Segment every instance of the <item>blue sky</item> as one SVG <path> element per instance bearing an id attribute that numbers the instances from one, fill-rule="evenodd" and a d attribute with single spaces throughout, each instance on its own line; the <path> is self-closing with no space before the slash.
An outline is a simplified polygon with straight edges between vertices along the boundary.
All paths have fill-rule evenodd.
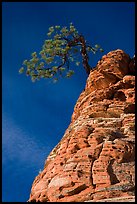
<path id="1" fill-rule="evenodd" d="M 84 35 L 91 45 L 100 44 L 104 50 L 104 54 L 116 49 L 122 49 L 132 57 L 135 49 L 135 2 L 3 2 L 2 5 L 2 202 L 24 202 L 28 200 L 32 183 L 38 174 L 39 170 L 43 168 L 45 160 L 49 153 L 60 140 L 71 121 L 71 116 L 77 100 L 85 85 L 87 77 L 83 67 L 75 67 L 76 73 L 71 79 L 61 79 L 58 83 L 54 84 L 47 80 L 42 80 L 33 84 L 25 75 L 19 75 L 18 71 L 21 66 L 24 59 L 28 59 L 31 53 L 35 51 L 39 52 L 46 38 L 46 34 L 50 26 L 55 25 L 68 26 L 70 22 L 73 22 L 78 31 Z M 102 56 L 102 54 L 99 54 L 90 56 L 90 65 L 95 66 L 97 62 Z"/>

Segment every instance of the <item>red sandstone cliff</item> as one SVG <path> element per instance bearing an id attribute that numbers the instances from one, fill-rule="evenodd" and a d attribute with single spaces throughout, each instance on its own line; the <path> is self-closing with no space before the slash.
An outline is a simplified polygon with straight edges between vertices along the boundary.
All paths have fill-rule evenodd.
<path id="1" fill-rule="evenodd" d="M 46 160 L 44 169 L 35 179 L 32 186 L 29 202 L 58 202 L 97 201 L 95 202 L 107 201 L 105 202 L 114 201 L 134 201 L 135 173 L 134 174 L 135 157 L 134 159 L 135 149 L 134 145 L 135 141 L 135 78 L 135 65 L 134 61 L 130 59 L 129 55 L 121 50 L 115 50 L 102 57 L 95 69 L 91 71 L 86 83 L 85 89 L 81 94 L 75 106 L 71 122 L 62 139 L 52 151 Z"/>

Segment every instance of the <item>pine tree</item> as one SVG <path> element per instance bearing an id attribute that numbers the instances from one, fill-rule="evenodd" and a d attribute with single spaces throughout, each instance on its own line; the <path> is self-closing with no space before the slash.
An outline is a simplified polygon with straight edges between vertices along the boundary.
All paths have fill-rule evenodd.
<path id="1" fill-rule="evenodd" d="M 54 26 L 50 27 L 48 33 L 47 32 L 48 39 L 46 40 L 45 41 L 39 54 L 38 55 L 35 51 L 31 55 L 31 59 L 29 60 L 24 60 L 24 61 L 22 65 L 24 65 L 20 68 L 19 73 L 23 73 L 25 72 L 27 76 L 30 76 L 33 82 L 42 78 L 49 78 L 53 79 L 54 82 L 58 81 L 59 77 L 65 77 L 69 78 L 70 77 L 74 74 L 74 70 L 70 70 L 70 66 L 73 62 L 78 67 L 81 63 L 79 60 L 81 55 L 82 59 L 82 63 L 84 68 L 87 74 L 89 75 L 91 68 L 88 62 L 89 62 L 89 53 L 91 52 L 95 54 L 98 50 L 103 53 L 103 49 L 98 45 L 93 46 L 95 47 L 90 46 L 86 41 L 83 35 L 79 34 L 77 30 L 71 22 L 69 26 L 69 27 Z"/>

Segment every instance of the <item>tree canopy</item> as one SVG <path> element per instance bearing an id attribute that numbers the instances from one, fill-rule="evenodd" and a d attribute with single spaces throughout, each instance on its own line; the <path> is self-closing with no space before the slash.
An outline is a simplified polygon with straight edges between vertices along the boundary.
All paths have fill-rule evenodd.
<path id="1" fill-rule="evenodd" d="M 24 60 L 22 66 L 19 70 L 19 73 L 24 73 L 24 71 L 27 76 L 30 76 L 32 81 L 40 80 L 42 78 L 51 78 L 55 83 L 61 77 L 65 77 L 69 78 L 70 77 L 74 74 L 74 70 L 69 68 L 74 67 L 74 65 L 79 66 L 82 62 L 82 64 L 85 69 L 87 74 L 89 74 L 91 69 L 90 65 L 89 64 L 89 53 L 91 52 L 95 54 L 98 51 L 103 52 L 103 50 L 99 45 L 95 45 L 93 48 L 89 43 L 87 43 L 83 35 L 79 34 L 77 30 L 74 26 L 73 23 L 70 23 L 69 27 L 53 26 L 50 27 L 47 34 L 47 38 L 48 38 L 44 43 L 41 50 L 38 54 L 34 51 L 31 55 L 31 59 L 27 60 Z"/>

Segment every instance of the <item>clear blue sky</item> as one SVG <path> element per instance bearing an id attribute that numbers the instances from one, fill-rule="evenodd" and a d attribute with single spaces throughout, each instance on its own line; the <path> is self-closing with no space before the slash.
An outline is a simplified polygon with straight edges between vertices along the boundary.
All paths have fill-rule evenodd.
<path id="1" fill-rule="evenodd" d="M 76 74 L 70 79 L 60 80 L 57 84 L 53 84 L 46 80 L 42 80 L 33 84 L 25 75 L 19 75 L 18 71 L 21 66 L 24 59 L 28 59 L 33 51 L 40 51 L 43 43 L 46 38 L 46 34 L 50 26 L 57 25 L 67 26 L 72 21 L 75 26 L 85 37 L 92 45 L 100 43 L 105 51 L 104 54 L 116 49 L 122 49 L 132 57 L 135 49 L 135 2 L 42 2 L 3 2 L 2 5 L 2 138 L 2 198 L 3 202 L 24 202 L 28 200 L 32 183 L 37 175 L 40 169 L 43 169 L 45 159 L 56 144 L 59 142 L 70 122 L 74 107 L 79 96 L 85 86 L 87 76 L 82 66 L 77 69 Z M 91 66 L 95 66 L 102 54 L 91 56 Z"/>

